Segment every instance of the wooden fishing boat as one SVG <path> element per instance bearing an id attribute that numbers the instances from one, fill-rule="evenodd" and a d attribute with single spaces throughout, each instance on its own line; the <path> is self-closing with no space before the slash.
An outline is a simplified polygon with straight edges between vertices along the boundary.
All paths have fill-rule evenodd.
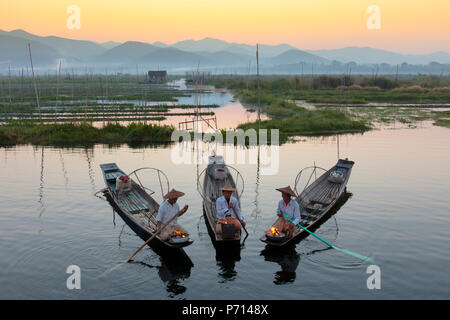
<path id="1" fill-rule="evenodd" d="M 160 205 L 147 193 L 139 180 L 139 185 L 131 178 L 131 190 L 118 195 L 116 191 L 116 179 L 121 176 L 126 175 L 115 163 L 100 164 L 106 186 L 104 193 L 107 199 L 128 226 L 142 239 L 146 242 L 157 230 L 157 225 L 156 216 Z M 178 253 L 183 250 L 180 249 L 193 243 L 193 239 L 189 238 L 182 242 L 176 242 L 172 240 L 164 241 L 157 236 L 148 244 L 152 249 L 159 254 L 174 253 Z"/>
<path id="2" fill-rule="evenodd" d="M 296 199 L 299 204 L 301 216 L 300 224 L 310 230 L 314 229 L 324 221 L 333 208 L 338 205 L 340 199 L 344 197 L 346 190 L 346 186 L 348 182 L 354 162 L 346 159 L 339 159 L 337 164 L 317 178 L 313 183 L 306 187 Z M 298 227 L 297 227 L 291 237 L 285 237 L 281 239 L 276 239 L 276 235 L 272 237 L 265 234 L 259 239 L 271 246 L 284 246 L 289 243 L 292 243 L 309 235 L 309 233 Z M 282 217 L 278 217 L 272 226 L 278 221 Z"/>
<path id="3" fill-rule="evenodd" d="M 233 232 L 233 234 L 223 235 L 216 233 L 217 216 L 216 215 L 216 200 L 222 196 L 221 188 L 225 186 L 228 182 L 236 190 L 236 185 L 234 180 L 230 171 L 230 167 L 226 166 L 222 156 L 218 156 L 214 155 L 209 157 L 208 165 L 204 172 L 203 187 L 200 193 L 203 198 L 203 212 L 205 217 L 205 221 L 207 225 L 208 231 L 215 245 L 239 245 L 241 237 L 241 230 Z M 232 196 L 236 198 L 240 204 L 238 191 L 237 190 L 232 193 Z"/>

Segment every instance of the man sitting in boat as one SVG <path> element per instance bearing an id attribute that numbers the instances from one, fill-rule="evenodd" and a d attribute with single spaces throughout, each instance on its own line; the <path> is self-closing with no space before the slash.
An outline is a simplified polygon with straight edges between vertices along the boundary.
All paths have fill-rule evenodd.
<path id="1" fill-rule="evenodd" d="M 222 232 L 222 224 L 233 224 L 235 227 L 236 232 L 241 229 L 241 223 L 244 227 L 246 224 L 241 213 L 238 202 L 236 198 L 231 195 L 236 190 L 228 182 L 221 190 L 224 195 L 216 200 L 216 208 L 217 218 L 216 233 L 221 234 Z M 236 214 L 239 217 L 236 220 Z"/>
<path id="2" fill-rule="evenodd" d="M 173 189 L 164 196 L 165 201 L 160 205 L 156 219 L 157 221 L 157 230 L 160 231 L 162 227 L 180 211 L 179 206 L 177 202 L 178 198 L 184 196 L 183 192 Z M 187 236 L 188 232 L 181 226 L 177 222 L 178 216 L 163 230 L 161 232 L 159 238 L 165 241 L 170 240 L 171 236 L 176 235 L 182 235 Z M 181 213 L 179 216 L 183 215 L 188 209 L 188 205 L 186 205 L 181 209 Z"/>
<path id="3" fill-rule="evenodd" d="M 298 223 L 299 223 L 301 218 L 299 205 L 295 199 L 291 199 L 292 196 L 296 198 L 296 195 L 289 185 L 286 187 L 277 189 L 276 190 L 282 192 L 282 200 L 279 201 L 277 210 L 277 214 L 280 218 L 275 222 L 274 227 L 278 229 L 279 232 L 285 233 L 287 237 L 291 237 Z M 294 222 L 291 222 L 284 218 L 285 215 Z"/>

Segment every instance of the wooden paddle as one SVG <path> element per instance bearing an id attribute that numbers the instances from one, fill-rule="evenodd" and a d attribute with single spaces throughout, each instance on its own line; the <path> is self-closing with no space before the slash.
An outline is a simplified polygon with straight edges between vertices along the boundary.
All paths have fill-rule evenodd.
<path id="1" fill-rule="evenodd" d="M 125 264 L 131 261 L 134 256 L 146 245 L 153 239 L 163 230 L 177 217 L 186 212 L 187 208 L 186 207 L 181 210 L 163 226 L 162 225 L 161 229 L 151 236 L 138 250 L 134 252 L 132 256 L 123 262 L 122 262 L 111 268 L 102 273 L 98 278 L 102 277 L 116 269 Z"/>
<path id="2" fill-rule="evenodd" d="M 159 234 L 175 219 L 187 211 L 188 206 L 186 206 L 182 209 L 173 217 L 163 226 L 156 232 L 140 247 L 126 260 L 126 262 L 130 262 L 135 255 L 152 240 Z"/>
<path id="3" fill-rule="evenodd" d="M 235 215 L 237 219 L 240 223 L 247 235 L 248 235 L 248 233 L 245 227 L 242 223 L 242 219 L 241 221 L 237 213 L 236 212 L 235 207 L 234 209 L 234 205 L 232 208 Z"/>
<path id="4" fill-rule="evenodd" d="M 360 259 L 366 261 L 372 262 L 374 261 L 372 258 L 364 256 L 346 249 L 340 248 L 332 244 L 319 236 L 306 228 L 299 223 L 296 226 L 306 231 L 310 234 L 318 239 L 330 247 L 339 251 Z M 291 219 L 283 214 L 284 218 L 293 223 L 294 223 Z"/>

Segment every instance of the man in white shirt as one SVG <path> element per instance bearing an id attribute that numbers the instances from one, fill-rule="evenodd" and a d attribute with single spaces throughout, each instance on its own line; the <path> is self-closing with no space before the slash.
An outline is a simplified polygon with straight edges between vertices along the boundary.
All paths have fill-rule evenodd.
<path id="1" fill-rule="evenodd" d="M 299 223 L 301 218 L 299 205 L 295 199 L 291 199 L 292 196 L 296 197 L 295 193 L 290 186 L 286 187 L 277 189 L 276 190 L 282 192 L 282 199 L 278 203 L 277 214 L 280 218 L 276 222 L 274 225 L 279 231 L 285 233 L 287 237 L 291 237 L 298 223 Z M 294 222 L 291 222 L 284 218 L 283 215 L 287 217 Z"/>
<path id="2" fill-rule="evenodd" d="M 159 237 L 165 241 L 170 240 L 171 236 L 176 235 L 183 235 L 187 236 L 188 232 L 181 226 L 177 222 L 178 217 L 184 214 L 188 210 L 188 205 L 185 205 L 181 211 L 177 202 L 178 198 L 184 196 L 184 193 L 173 189 L 164 196 L 166 200 L 160 205 L 156 219 L 157 221 L 157 231 L 160 231 L 163 226 L 178 213 L 180 212 L 180 215 L 172 221 L 170 223 L 164 230 L 162 230 Z"/>
<path id="3" fill-rule="evenodd" d="M 216 214 L 217 220 L 216 229 L 216 233 L 221 234 L 222 232 L 222 224 L 233 224 L 235 227 L 236 232 L 241 229 L 241 225 L 245 227 L 246 224 L 240 210 L 238 202 L 236 198 L 231 196 L 235 189 L 228 183 L 221 189 L 224 195 L 216 200 Z M 236 220 L 236 214 L 238 218 Z"/>

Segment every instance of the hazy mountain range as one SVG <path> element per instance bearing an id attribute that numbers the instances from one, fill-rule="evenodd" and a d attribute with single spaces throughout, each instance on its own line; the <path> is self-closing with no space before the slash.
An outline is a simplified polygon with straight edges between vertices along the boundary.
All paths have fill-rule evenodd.
<path id="1" fill-rule="evenodd" d="M 6 31 L 0 31 L 0 69 L 19 68 L 29 65 L 28 41 L 31 45 L 33 62 L 38 68 L 56 68 L 57 62 L 61 59 L 64 67 L 83 67 L 110 68 L 121 67 L 130 68 L 139 65 L 145 68 L 180 69 L 192 70 L 199 65 L 202 67 L 229 68 L 253 69 L 256 62 L 256 46 L 246 44 L 232 43 L 217 39 L 207 38 L 200 40 L 185 40 L 172 44 L 166 44 L 162 42 L 149 43 L 132 41 L 122 43 L 111 41 L 103 43 L 98 43 L 91 41 L 75 40 L 52 36 L 37 36 L 22 30 Z M 405 63 L 419 65 L 426 65 L 432 62 L 443 64 L 450 64 L 450 54 L 442 51 L 429 54 L 403 54 L 367 47 L 352 47 L 330 50 L 302 50 L 288 44 L 272 45 L 261 44 L 259 47 L 260 65 L 270 68 L 305 65 L 334 66 L 351 62 L 355 64 L 388 64 L 393 65 Z"/>

